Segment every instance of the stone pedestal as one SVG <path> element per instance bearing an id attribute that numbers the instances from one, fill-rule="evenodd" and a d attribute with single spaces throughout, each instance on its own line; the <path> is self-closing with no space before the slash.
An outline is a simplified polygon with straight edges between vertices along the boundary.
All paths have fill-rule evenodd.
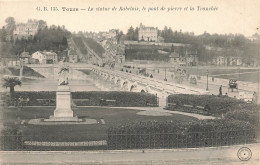
<path id="1" fill-rule="evenodd" d="M 69 86 L 65 85 L 63 86 L 58 86 L 58 88 L 56 94 L 56 108 L 54 112 L 54 116 L 50 116 L 50 118 L 48 119 L 43 120 L 46 121 L 83 121 L 80 119 L 77 118 L 79 117 L 74 117 L 73 114 L 73 112 L 71 108 L 71 102 L 72 102 L 70 89 Z"/>
<path id="2" fill-rule="evenodd" d="M 71 108 L 71 94 L 69 86 L 65 85 L 66 86 L 58 86 L 58 88 L 56 94 L 56 108 L 54 112 L 54 117 L 73 117 L 73 112 Z"/>

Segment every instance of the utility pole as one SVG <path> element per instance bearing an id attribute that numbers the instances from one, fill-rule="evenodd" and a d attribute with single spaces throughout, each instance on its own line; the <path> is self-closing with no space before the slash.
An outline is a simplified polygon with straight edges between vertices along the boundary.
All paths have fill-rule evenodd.
<path id="1" fill-rule="evenodd" d="M 20 73 L 19 78 L 22 82 L 23 69 L 23 60 L 20 55 L 18 51 L 18 56 L 20 63 Z"/>

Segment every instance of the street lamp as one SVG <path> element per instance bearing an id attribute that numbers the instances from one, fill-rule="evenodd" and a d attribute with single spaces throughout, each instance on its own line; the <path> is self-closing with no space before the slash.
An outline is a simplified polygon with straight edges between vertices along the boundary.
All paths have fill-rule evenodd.
<path id="1" fill-rule="evenodd" d="M 167 81 L 166 74 L 166 66 L 165 68 L 165 77 L 164 81 Z"/>
<path id="2" fill-rule="evenodd" d="M 208 87 L 208 72 L 209 74 L 208 69 L 206 73 L 207 73 L 207 86 L 206 90 L 208 91 L 209 90 Z"/>

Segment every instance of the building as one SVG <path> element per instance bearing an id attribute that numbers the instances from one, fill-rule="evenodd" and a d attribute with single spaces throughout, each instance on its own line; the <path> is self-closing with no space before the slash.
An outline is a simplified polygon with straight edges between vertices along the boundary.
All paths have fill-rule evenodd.
<path id="1" fill-rule="evenodd" d="M 20 58 L 22 63 L 24 64 L 28 64 L 31 63 L 31 57 L 29 53 L 30 52 L 25 52 L 25 51 L 21 53 L 19 57 Z"/>
<path id="2" fill-rule="evenodd" d="M 42 64 L 50 64 L 57 63 L 58 61 L 58 55 L 54 52 L 40 51 L 38 51 L 34 53 L 33 52 L 32 57 L 35 61 L 35 63 Z"/>
<path id="3" fill-rule="evenodd" d="M 152 41 L 157 42 L 158 40 L 158 29 L 153 27 L 146 27 L 143 25 L 141 23 L 139 28 L 138 35 L 138 40 L 141 41 L 149 41 L 147 42 Z"/>
<path id="4" fill-rule="evenodd" d="M 29 23 L 25 23 L 25 24 L 23 23 L 17 24 L 15 29 L 13 33 L 13 38 L 16 39 L 23 39 L 21 38 L 28 39 L 33 38 L 33 36 L 35 36 L 38 31 L 38 23 L 31 22 Z"/>
<path id="5" fill-rule="evenodd" d="M 20 66 L 20 58 L 19 60 L 18 56 L 14 55 L 2 55 L 0 61 L 1 61 L 1 65 L 4 66 L 12 67 L 13 66 Z"/>
<path id="6" fill-rule="evenodd" d="M 228 65 L 231 66 L 238 66 L 242 65 L 242 58 L 240 57 L 234 57 L 232 56 L 227 58 L 229 59 L 226 61 L 228 61 Z"/>
<path id="7" fill-rule="evenodd" d="M 214 58 L 213 59 L 213 64 L 220 66 L 238 66 L 242 65 L 242 58 L 240 57 L 229 56 L 229 57 L 222 56 L 218 56 Z"/>
<path id="8" fill-rule="evenodd" d="M 186 51 L 184 58 L 186 65 L 187 66 L 196 66 L 198 63 L 198 59 L 197 52 L 194 53 Z"/>
<path id="9" fill-rule="evenodd" d="M 69 61 L 71 63 L 77 63 L 78 61 L 78 56 L 76 50 L 70 50 L 68 51 Z"/>
<path id="10" fill-rule="evenodd" d="M 214 58 L 214 63 L 217 65 L 224 66 L 222 65 L 227 65 L 227 58 L 223 56 L 216 56 L 218 57 Z"/>
<path id="11" fill-rule="evenodd" d="M 107 38 L 115 38 L 117 35 L 117 31 L 119 30 L 113 29 L 109 30 L 109 32 L 107 34 Z"/>
<path id="12" fill-rule="evenodd" d="M 180 55 L 174 51 L 175 52 L 171 52 L 170 56 L 169 54 L 169 59 L 170 63 L 175 64 L 179 64 L 180 62 Z"/>

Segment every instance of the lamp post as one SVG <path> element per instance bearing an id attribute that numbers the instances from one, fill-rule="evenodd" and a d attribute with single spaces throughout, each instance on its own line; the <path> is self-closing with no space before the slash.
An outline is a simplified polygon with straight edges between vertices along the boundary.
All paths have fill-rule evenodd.
<path id="1" fill-rule="evenodd" d="M 206 73 L 207 73 L 207 85 L 206 90 L 208 91 L 209 90 L 208 87 L 208 72 L 209 74 L 208 69 Z"/>
<path id="2" fill-rule="evenodd" d="M 164 81 L 167 81 L 166 74 L 166 66 L 165 68 L 165 77 Z"/>
<path id="3" fill-rule="evenodd" d="M 239 72 L 238 77 L 238 81 L 240 81 L 240 67 L 238 67 L 238 74 Z"/>

